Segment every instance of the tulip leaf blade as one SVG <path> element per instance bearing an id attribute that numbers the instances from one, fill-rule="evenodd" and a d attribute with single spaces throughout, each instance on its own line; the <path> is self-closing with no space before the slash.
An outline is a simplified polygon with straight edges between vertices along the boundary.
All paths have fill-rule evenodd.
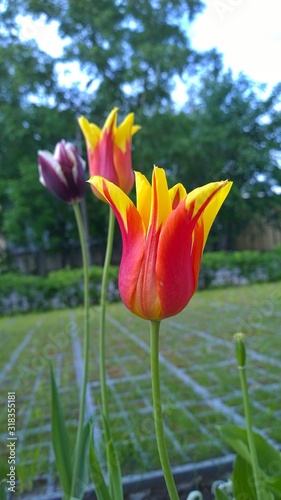
<path id="1" fill-rule="evenodd" d="M 81 440 L 79 448 L 75 448 L 75 455 L 78 454 L 78 461 L 79 467 L 76 478 L 72 479 L 76 482 L 72 486 L 72 497 L 77 498 L 82 498 L 86 488 L 88 484 L 89 474 L 89 467 L 87 457 L 88 457 L 92 428 L 91 423 L 87 422 L 83 428 Z"/>
<path id="2" fill-rule="evenodd" d="M 106 442 L 108 461 L 108 466 L 109 484 L 110 492 L 112 500 L 123 500 L 123 492 L 122 483 L 121 470 L 119 461 L 117 453 L 111 434 L 109 424 L 107 418 L 103 414 L 103 419 L 104 425 Z"/>
<path id="3" fill-rule="evenodd" d="M 253 476 L 253 470 L 250 464 L 242 457 L 238 454 L 235 459 L 232 478 L 233 484 L 233 489 L 235 498 L 239 498 L 246 494 L 248 500 L 256 500 L 256 493 L 254 485 Z"/>
<path id="4" fill-rule="evenodd" d="M 100 466 L 94 447 L 93 439 L 91 437 L 90 441 L 89 454 L 89 464 L 91 476 L 94 484 L 95 490 L 96 495 L 98 500 L 112 500 L 110 495 L 103 476 L 103 473 Z M 91 436 L 93 434 L 91 430 Z"/>
<path id="5" fill-rule="evenodd" d="M 53 370 L 52 365 L 50 365 L 51 383 L 51 419 L 52 441 L 56 464 L 62 486 L 65 494 L 70 496 L 71 492 L 72 472 L 71 458 L 69 443 L 65 420 Z"/>

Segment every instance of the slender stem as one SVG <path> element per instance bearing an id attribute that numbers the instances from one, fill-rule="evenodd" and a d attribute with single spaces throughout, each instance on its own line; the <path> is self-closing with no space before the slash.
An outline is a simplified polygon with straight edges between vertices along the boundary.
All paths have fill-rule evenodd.
<path id="1" fill-rule="evenodd" d="M 158 450 L 161 464 L 166 484 L 171 500 L 179 500 L 179 498 L 172 473 L 166 447 L 162 411 L 161 396 L 159 370 L 159 337 L 160 321 L 151 321 L 150 324 L 151 358 L 151 368 L 152 390 L 154 417 Z"/>
<path id="2" fill-rule="evenodd" d="M 106 302 L 108 279 L 108 275 L 112 252 L 114 236 L 115 217 L 113 211 L 109 206 L 109 219 L 108 234 L 106 251 L 103 272 L 101 292 L 100 309 L 100 326 L 99 339 L 100 361 L 100 379 L 101 389 L 102 411 L 108 423 L 109 419 L 108 405 L 107 394 L 106 374 L 105 357 L 105 324 Z"/>
<path id="3" fill-rule="evenodd" d="M 252 465 L 255 485 L 256 492 L 257 496 L 257 500 L 263 500 L 266 498 L 266 494 L 264 490 L 264 485 L 263 480 L 260 473 L 257 456 L 254 438 L 252 427 L 250 407 L 249 397 L 248 390 L 246 374 L 246 369 L 245 365 L 243 366 L 238 366 L 242 391 L 244 408 L 246 424 L 247 435 Z"/>
<path id="4" fill-rule="evenodd" d="M 75 489 L 79 467 L 79 460 L 82 458 L 78 456 L 81 445 L 82 432 L 83 430 L 85 416 L 86 394 L 89 366 L 89 287 L 88 258 L 86 240 L 80 208 L 78 203 L 74 203 L 73 207 L 77 224 L 80 242 L 82 256 L 84 279 L 84 329 L 83 352 L 83 375 L 82 388 L 80 400 L 79 419 L 76 440 L 76 452 L 74 458 L 74 463 L 72 485 L 72 496 L 75 497 Z"/>

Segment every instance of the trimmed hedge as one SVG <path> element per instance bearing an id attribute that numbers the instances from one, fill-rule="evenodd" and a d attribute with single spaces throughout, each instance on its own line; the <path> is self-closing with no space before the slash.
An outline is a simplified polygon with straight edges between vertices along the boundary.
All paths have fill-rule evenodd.
<path id="1" fill-rule="evenodd" d="M 277 246 L 274 250 L 268 252 L 248 251 L 224 252 L 225 251 L 207 253 L 203 254 L 199 280 L 199 288 L 205 288 L 219 286 L 240 285 L 257 282 L 268 281 L 276 281 L 281 280 L 281 246 Z"/>
<path id="2" fill-rule="evenodd" d="M 83 269 L 62 269 L 62 270 L 50 272 L 47 277 L 18 275 L 14 273 L 8 273 L 0 275 L 0 311 L 4 314 L 9 314 L 17 312 L 27 312 L 33 310 L 44 310 L 68 307 L 75 307 L 83 304 Z M 98 304 L 100 300 L 100 295 L 103 267 L 91 267 L 89 270 L 90 294 L 90 300 L 91 304 Z M 109 270 L 108 290 L 107 299 L 111 302 L 116 301 L 120 299 L 118 288 L 118 266 L 111 266 Z"/>
<path id="3" fill-rule="evenodd" d="M 74 307 L 83 304 L 83 269 L 63 269 L 63 270 L 51 272 L 47 277 L 18 275 L 13 273 L 0 274 L 0 313 L 5 314 L 35 310 L 46 310 L 55 308 Z M 203 289 L 211 287 L 234 285 L 240 285 L 262 281 L 274 281 L 281 280 L 281 245 L 270 252 L 245 251 L 235 252 L 217 252 L 207 253 L 203 255 L 199 279 L 198 288 Z M 91 304 L 98 304 L 100 300 L 100 294 L 102 275 L 102 267 L 93 267 L 89 269 L 90 283 L 90 296 Z M 118 266 L 111 266 L 109 272 L 108 302 L 120 300 L 118 289 Z"/>

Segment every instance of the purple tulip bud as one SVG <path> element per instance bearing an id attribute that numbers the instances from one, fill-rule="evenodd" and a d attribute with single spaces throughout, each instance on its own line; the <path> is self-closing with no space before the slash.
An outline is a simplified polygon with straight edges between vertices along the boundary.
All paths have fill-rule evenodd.
<path id="1" fill-rule="evenodd" d="M 85 193 L 86 188 L 85 169 L 85 162 L 78 154 L 74 145 L 64 140 L 57 144 L 53 155 L 47 151 L 38 151 L 39 173 L 39 180 L 50 192 L 62 200 L 67 203 L 72 203 L 81 200 Z"/>

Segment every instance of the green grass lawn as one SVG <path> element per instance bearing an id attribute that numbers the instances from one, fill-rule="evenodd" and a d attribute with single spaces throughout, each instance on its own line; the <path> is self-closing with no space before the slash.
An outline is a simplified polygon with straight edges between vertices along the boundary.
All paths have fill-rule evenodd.
<path id="1" fill-rule="evenodd" d="M 230 452 L 220 438 L 216 426 L 228 422 L 244 423 L 239 382 L 234 353 L 233 334 L 239 330 L 247 334 L 248 372 L 249 384 L 252 396 L 252 409 L 254 424 L 276 443 L 280 443 L 280 405 L 281 373 L 280 350 L 281 282 L 199 292 L 180 315 L 161 322 L 161 374 L 164 415 L 168 448 L 172 466 L 221 456 Z M 78 418 L 78 393 L 77 378 L 81 372 L 81 359 L 77 346 L 82 345 L 83 310 L 77 309 L 0 318 L 1 349 L 0 354 L 0 432 L 4 451 L 0 455 L 0 480 L 7 472 L 6 438 L 7 434 L 7 392 L 16 392 L 17 475 L 22 487 L 36 489 L 31 480 L 40 481 L 46 491 L 55 480 L 52 448 L 50 444 L 50 400 L 49 361 L 53 363 L 70 434 L 73 442 Z M 121 303 L 108 305 L 107 330 L 107 370 L 112 427 L 120 458 L 123 475 L 159 469 L 152 414 L 149 356 L 149 324 L 129 313 Z M 90 390 L 89 413 L 95 414 L 95 439 L 98 447 L 102 440 L 102 425 L 100 415 L 100 394 L 98 370 L 98 308 L 91 308 Z M 103 456 L 102 444 L 99 455 Z"/>

